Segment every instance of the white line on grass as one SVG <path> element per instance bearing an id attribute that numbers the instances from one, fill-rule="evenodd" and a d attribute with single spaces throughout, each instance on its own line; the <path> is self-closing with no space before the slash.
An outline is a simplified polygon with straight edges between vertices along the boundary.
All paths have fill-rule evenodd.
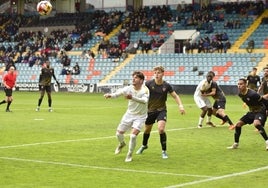
<path id="1" fill-rule="evenodd" d="M 184 174 L 180 174 L 164 172 L 147 171 L 137 170 L 128 169 L 116 168 L 112 168 L 96 166 L 85 165 L 69 163 L 57 162 L 46 161 L 38 160 L 24 159 L 20 158 L 4 157 L 0 157 L 0 159 L 5 160 L 20 161 L 25 162 L 38 163 L 42 164 L 59 165 L 73 167 L 83 168 L 96 169 L 103 170 L 118 171 L 122 172 L 122 171 L 126 172 L 143 173 L 151 174 L 166 175 L 171 176 L 169 175 L 176 176 L 184 176 L 197 177 L 208 178 L 212 176 L 198 175 Z"/>
<path id="2" fill-rule="evenodd" d="M 268 170 L 268 166 L 263 167 L 254 169 L 253 169 L 246 171 L 235 173 L 224 175 L 223 176 L 211 177 L 210 178 L 196 181 L 194 181 L 186 183 L 174 185 L 166 187 L 167 188 L 174 188 L 183 187 L 191 185 L 194 185 L 206 182 L 218 180 L 232 177 L 244 175 L 257 172 L 261 171 Z"/>
<path id="3" fill-rule="evenodd" d="M 99 140 L 106 139 L 115 138 L 115 136 L 107 136 L 109 137 L 105 137 L 89 138 L 80 139 L 66 140 L 55 141 L 47 142 L 34 143 L 28 144 L 13 145 L 7 146 L 0 146 L 0 150 L 1 149 L 15 148 L 22 147 L 32 146 L 41 145 L 49 145 L 61 143 L 78 142 L 84 141 Z M 196 130 L 196 127 L 187 127 L 189 128 L 184 128 L 172 129 L 166 130 L 170 132 L 172 131 L 176 131 L 183 130 L 193 129 L 195 128 Z M 152 131 L 152 133 L 156 133 L 159 131 Z"/>
<path id="4" fill-rule="evenodd" d="M 21 147 L 33 146 L 40 145 L 46 145 L 55 144 L 62 143 L 75 142 L 86 141 L 95 140 L 108 139 L 116 137 L 114 136 L 108 136 L 110 137 L 106 137 L 90 138 L 81 139 L 69 140 L 63 140 L 59 141 L 47 142 L 34 143 L 28 144 L 15 145 L 5 146 L 0 146 L 0 149 L 14 148 Z"/>

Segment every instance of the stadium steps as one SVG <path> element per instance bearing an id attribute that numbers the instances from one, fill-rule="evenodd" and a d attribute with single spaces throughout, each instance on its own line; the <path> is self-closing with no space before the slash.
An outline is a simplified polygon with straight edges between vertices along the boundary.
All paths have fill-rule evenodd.
<path id="1" fill-rule="evenodd" d="M 229 51 L 229 53 L 237 53 L 237 52 L 241 53 L 241 51 L 245 52 L 245 49 L 239 49 L 240 47 L 248 38 L 258 27 L 261 23 L 263 18 L 266 17 L 268 17 L 268 10 L 265 10 L 262 15 L 260 15 L 246 31 L 247 32 L 244 32 L 240 38 L 234 43 Z"/>
<path id="2" fill-rule="evenodd" d="M 257 68 L 256 66 L 257 70 L 257 73 L 258 75 L 262 72 L 263 68 L 267 66 L 268 65 L 267 61 L 268 63 L 268 52 L 266 52 L 265 55 L 260 62 L 259 61 Z"/>
<path id="3" fill-rule="evenodd" d="M 105 77 L 104 78 L 104 79 L 100 81 L 100 84 L 104 84 L 116 74 L 126 65 L 135 57 L 135 55 L 129 54 L 128 57 L 129 58 L 127 58 L 116 67 L 115 68 L 114 70 L 109 73 L 111 74 L 109 74 Z"/>

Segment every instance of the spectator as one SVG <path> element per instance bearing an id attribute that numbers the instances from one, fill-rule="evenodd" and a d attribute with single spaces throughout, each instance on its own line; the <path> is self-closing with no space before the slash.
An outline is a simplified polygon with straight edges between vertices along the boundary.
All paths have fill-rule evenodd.
<path id="1" fill-rule="evenodd" d="M 255 44 L 254 40 L 250 40 L 248 43 L 248 45 L 246 49 L 248 53 L 252 53 L 254 48 Z"/>
<path id="2" fill-rule="evenodd" d="M 80 67 L 76 61 L 76 63 L 74 67 L 73 66 L 72 74 L 75 75 L 79 75 L 80 73 Z"/>

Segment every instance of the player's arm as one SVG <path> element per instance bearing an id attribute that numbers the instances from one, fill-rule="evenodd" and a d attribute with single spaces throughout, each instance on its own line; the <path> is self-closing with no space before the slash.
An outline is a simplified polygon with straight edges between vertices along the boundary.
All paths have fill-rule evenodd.
<path id="1" fill-rule="evenodd" d="M 202 96 L 214 96 L 216 93 L 216 88 L 212 88 L 211 91 L 212 92 L 207 93 L 203 93 Z"/>
<path id="2" fill-rule="evenodd" d="M 179 108 L 181 114 L 185 114 L 185 112 L 183 104 L 178 94 L 174 91 L 169 94 L 174 98 L 174 99 L 177 104 L 178 104 Z"/>
<path id="3" fill-rule="evenodd" d="M 148 88 L 147 88 L 145 93 L 140 97 L 136 97 L 131 95 L 131 99 L 137 102 L 142 103 L 144 104 L 148 102 L 149 98 L 149 92 Z"/>
<path id="4" fill-rule="evenodd" d="M 257 93 L 261 93 L 261 91 L 262 91 L 264 86 L 263 85 L 264 82 L 261 82 L 260 86 L 258 88 Z"/>
<path id="5" fill-rule="evenodd" d="M 7 87 L 5 88 L 9 89 L 11 88 L 7 85 L 6 80 L 6 74 L 3 79 L 3 83 L 4 87 Z"/>
<path id="6" fill-rule="evenodd" d="M 54 69 L 53 72 L 52 76 L 55 81 L 56 81 L 57 85 L 59 85 L 59 83 L 54 73 Z"/>
<path id="7" fill-rule="evenodd" d="M 126 87 L 125 88 L 121 88 L 116 91 L 113 93 L 108 93 L 104 94 L 104 96 L 106 99 L 109 98 L 116 98 L 120 96 L 121 95 L 122 95 L 127 92 Z"/>

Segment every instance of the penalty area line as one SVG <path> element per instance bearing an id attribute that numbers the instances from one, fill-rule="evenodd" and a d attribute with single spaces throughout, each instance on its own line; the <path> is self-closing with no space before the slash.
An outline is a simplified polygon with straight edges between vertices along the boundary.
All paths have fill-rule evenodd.
<path id="1" fill-rule="evenodd" d="M 98 140 L 107 139 L 115 138 L 117 136 L 109 136 L 107 137 L 88 138 L 80 139 L 65 140 L 42 142 L 36 143 L 24 144 L 16 145 L 4 146 L 0 146 L 0 150 L 1 149 L 15 148 L 22 147 L 32 146 L 43 145 L 49 145 L 63 143 L 77 142 L 86 141 Z M 185 128 L 171 129 L 167 130 L 168 132 L 177 131 L 192 129 L 198 129 L 195 127 L 187 127 L 189 128 Z M 153 131 L 150 133 L 158 133 L 158 131 Z"/>
<path id="2" fill-rule="evenodd" d="M 207 182 L 229 178 L 237 176 L 245 175 L 257 172 L 262 171 L 268 170 L 268 166 L 266 166 L 258 168 L 245 171 L 236 173 L 228 174 L 221 176 L 211 177 L 206 179 L 195 181 L 190 182 L 181 184 L 173 185 L 166 187 L 164 188 L 174 188 L 183 187 L 187 186 L 194 185 Z"/>
<path id="3" fill-rule="evenodd" d="M 73 167 L 82 168 L 94 169 L 105 170 L 115 171 L 124 172 L 140 173 L 145 174 L 143 173 L 150 174 L 162 175 L 175 176 L 183 176 L 198 177 L 205 178 L 212 177 L 210 176 L 201 175 L 187 174 L 181 174 L 165 172 L 146 171 L 142 170 L 138 170 L 119 168 L 113 168 L 97 166 L 84 165 L 71 163 L 57 162 L 48 161 L 36 160 L 19 158 L 7 157 L 0 157 L 0 159 L 4 160 L 8 160 L 26 162 L 44 164 L 57 165 Z"/>

